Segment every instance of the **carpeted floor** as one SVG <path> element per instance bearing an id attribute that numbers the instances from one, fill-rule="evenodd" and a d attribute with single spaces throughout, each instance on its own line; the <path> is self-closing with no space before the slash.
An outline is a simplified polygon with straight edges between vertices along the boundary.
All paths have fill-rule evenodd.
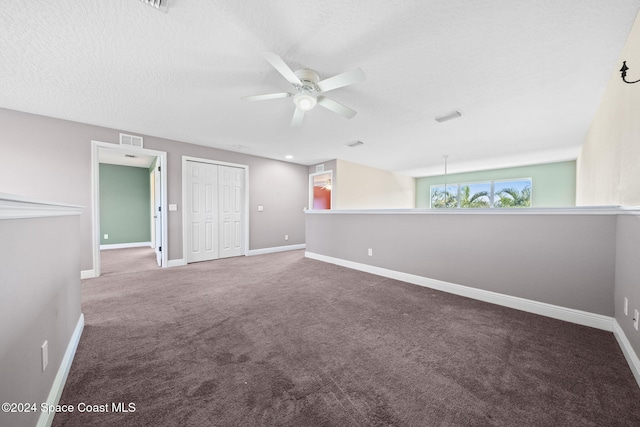
<path id="1" fill-rule="evenodd" d="M 640 426 L 640 390 L 615 340 L 610 333 L 460 297 L 304 258 L 302 250 L 251 257 L 242 257 L 136 273 L 112 275 L 83 281 L 83 308 L 86 324 L 60 404 L 107 405 L 108 413 L 57 413 L 53 426 L 597 426 Z M 114 412 L 113 404 L 134 404 L 135 412 Z"/>
<path id="2" fill-rule="evenodd" d="M 158 269 L 155 250 L 149 247 L 137 247 L 133 248 L 100 250 L 101 277 L 115 274 L 130 273 Z"/>

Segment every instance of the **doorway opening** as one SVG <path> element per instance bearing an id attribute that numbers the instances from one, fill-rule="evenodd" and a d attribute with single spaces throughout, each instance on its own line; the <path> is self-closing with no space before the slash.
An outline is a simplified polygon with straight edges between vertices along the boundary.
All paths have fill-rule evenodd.
<path id="1" fill-rule="evenodd" d="M 309 203 L 310 209 L 317 210 L 328 210 L 332 209 L 333 203 L 333 178 L 332 170 L 315 173 L 309 175 Z"/>
<path id="2" fill-rule="evenodd" d="M 97 277 L 104 273 L 143 271 L 151 268 L 166 267 L 168 262 L 167 244 L 166 197 L 166 152 L 96 141 L 92 141 L 92 185 L 93 269 L 91 277 Z M 105 270 L 103 272 L 101 258 L 103 258 Z"/>

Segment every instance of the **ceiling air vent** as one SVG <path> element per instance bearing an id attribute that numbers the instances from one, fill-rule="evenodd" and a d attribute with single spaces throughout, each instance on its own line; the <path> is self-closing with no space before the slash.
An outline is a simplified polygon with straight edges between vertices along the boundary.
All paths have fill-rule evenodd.
<path id="1" fill-rule="evenodd" d="M 462 116 L 462 113 L 457 110 L 438 117 L 435 117 L 435 120 L 440 123 L 441 123 L 458 118 Z"/>
<path id="2" fill-rule="evenodd" d="M 359 141 L 356 141 L 346 144 L 348 147 L 354 148 L 356 147 L 364 144 L 363 142 L 358 140 Z"/>
<path id="3" fill-rule="evenodd" d="M 124 134 L 120 133 L 120 145 L 137 147 L 142 148 L 143 148 L 143 137 L 131 135 Z"/>
<path id="4" fill-rule="evenodd" d="M 156 9 L 166 13 L 168 0 L 140 0 L 144 3 L 155 8 Z"/>

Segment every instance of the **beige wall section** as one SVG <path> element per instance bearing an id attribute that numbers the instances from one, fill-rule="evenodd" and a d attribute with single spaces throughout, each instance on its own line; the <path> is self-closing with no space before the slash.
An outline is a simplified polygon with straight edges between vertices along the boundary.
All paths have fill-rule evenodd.
<path id="1" fill-rule="evenodd" d="M 622 81 L 619 70 L 625 59 L 630 69 L 626 78 L 632 81 L 640 79 L 640 17 L 637 17 L 617 63 L 613 65 L 613 71 L 600 106 L 593 120 L 577 163 L 577 186 L 576 199 L 577 205 L 609 205 L 640 206 L 640 119 L 640 83 L 633 85 L 627 84 Z"/>
<path id="2" fill-rule="evenodd" d="M 373 209 L 396 208 L 415 208 L 415 182 L 414 178 L 383 170 L 357 164 L 337 159 L 336 166 L 338 174 L 333 176 L 337 184 L 334 196 L 334 209 Z"/>
<path id="3" fill-rule="evenodd" d="M 627 84 L 622 81 L 619 70 L 623 61 L 627 61 L 628 71 L 627 80 L 631 81 L 640 80 L 640 16 L 637 17 L 617 63 L 613 67 L 613 71 L 601 103 L 592 123 L 577 163 L 576 201 L 577 205 L 607 205 L 640 206 L 640 84 Z M 640 353 L 640 339 L 638 333 L 633 327 L 633 311 L 640 308 L 640 288 L 636 266 L 640 253 L 638 241 L 640 237 L 640 216 L 620 216 L 617 226 L 615 282 L 614 298 L 615 318 L 634 351 L 636 359 Z M 624 298 L 628 299 L 629 313 L 624 315 Z"/>

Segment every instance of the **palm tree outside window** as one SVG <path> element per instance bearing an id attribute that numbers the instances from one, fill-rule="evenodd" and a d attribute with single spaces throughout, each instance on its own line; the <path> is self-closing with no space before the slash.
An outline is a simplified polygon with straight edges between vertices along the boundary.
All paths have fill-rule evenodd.
<path id="1" fill-rule="evenodd" d="M 431 209 L 452 208 L 520 208 L 532 206 L 531 190 L 532 182 L 531 178 L 515 179 L 505 181 L 495 181 L 454 184 L 447 184 L 446 192 L 443 185 L 431 185 Z"/>

